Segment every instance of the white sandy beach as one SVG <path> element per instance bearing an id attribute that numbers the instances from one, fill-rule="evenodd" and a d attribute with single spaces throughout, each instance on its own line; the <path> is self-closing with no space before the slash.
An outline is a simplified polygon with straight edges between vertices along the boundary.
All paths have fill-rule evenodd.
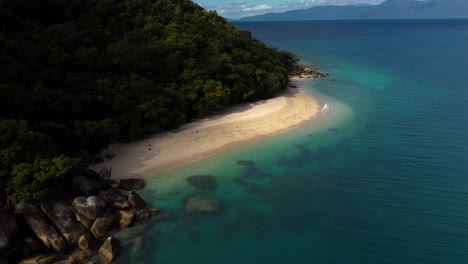
<path id="1" fill-rule="evenodd" d="M 252 142 L 277 133 L 286 131 L 316 117 L 323 109 L 327 107 L 304 91 L 290 87 L 287 92 L 278 97 L 249 104 L 233 107 L 226 110 L 221 114 L 190 123 L 183 126 L 175 131 L 156 135 L 136 142 L 112 145 L 100 155 L 117 154 L 112 160 L 107 160 L 103 163 L 95 165 L 91 168 L 98 170 L 104 165 L 112 165 L 112 178 L 116 180 L 124 178 L 143 177 L 213 155 L 241 144 Z"/>

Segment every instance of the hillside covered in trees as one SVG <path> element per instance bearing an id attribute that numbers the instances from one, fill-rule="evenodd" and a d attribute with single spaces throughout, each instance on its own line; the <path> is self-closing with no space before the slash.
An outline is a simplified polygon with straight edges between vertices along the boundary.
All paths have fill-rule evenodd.
<path id="1" fill-rule="evenodd" d="M 238 103 L 271 97 L 288 86 L 288 73 L 297 61 L 294 55 L 268 46 L 251 37 L 250 32 L 239 30 L 214 12 L 205 10 L 188 0 L 0 0 L 0 184 L 10 186 L 13 201 L 40 199 L 50 195 L 50 189 L 68 182 L 67 176 L 74 168 L 87 165 L 93 155 L 113 141 L 134 139 L 147 134 L 176 128 L 185 122 Z"/>

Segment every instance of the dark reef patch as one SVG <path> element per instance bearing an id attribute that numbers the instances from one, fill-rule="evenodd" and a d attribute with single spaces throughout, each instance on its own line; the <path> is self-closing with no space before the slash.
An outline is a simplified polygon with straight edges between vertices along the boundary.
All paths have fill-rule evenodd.
<path id="1" fill-rule="evenodd" d="M 217 186 L 217 181 L 215 177 L 211 175 L 194 175 L 186 178 L 186 179 L 190 184 L 198 189 L 203 190 L 211 190 L 216 188 Z"/>
<path id="2" fill-rule="evenodd" d="M 238 165 L 247 166 L 253 166 L 254 164 L 254 162 L 249 160 L 238 160 L 237 163 Z"/>
<path id="3" fill-rule="evenodd" d="M 194 193 L 196 194 L 189 195 L 184 202 L 184 208 L 185 212 L 189 215 L 197 215 L 207 213 L 213 213 L 221 211 L 223 208 L 223 200 L 215 195 L 204 193 Z"/>

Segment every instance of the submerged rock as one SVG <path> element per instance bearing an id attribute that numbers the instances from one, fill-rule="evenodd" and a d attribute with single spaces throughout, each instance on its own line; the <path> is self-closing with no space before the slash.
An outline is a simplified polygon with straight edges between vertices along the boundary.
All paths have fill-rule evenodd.
<path id="1" fill-rule="evenodd" d="M 190 176 L 185 179 L 193 186 L 199 189 L 204 190 L 211 190 L 217 187 L 217 181 L 215 177 L 211 175 L 193 175 L 195 176 Z"/>
<path id="2" fill-rule="evenodd" d="M 142 209 L 135 212 L 135 215 L 136 221 L 141 222 L 148 220 L 154 216 L 155 216 L 161 213 L 161 211 L 157 209 L 149 208 L 144 208 L 146 209 Z"/>
<path id="3" fill-rule="evenodd" d="M 54 227 L 48 224 L 47 218 L 41 210 L 41 209 L 34 205 L 25 203 L 21 203 L 16 206 L 16 213 L 23 215 L 26 221 L 31 229 L 36 235 L 48 248 L 52 248 L 57 251 L 61 251 L 66 247 L 66 243 L 63 237 L 56 231 Z"/>
<path id="4" fill-rule="evenodd" d="M 73 204 L 73 208 L 78 212 L 90 219 L 96 219 L 96 217 L 104 211 L 106 204 L 104 201 L 99 198 L 95 196 L 92 196 L 88 197 L 78 197 L 74 199 Z"/>
<path id="5" fill-rule="evenodd" d="M 190 214 L 205 213 L 211 213 L 219 211 L 223 209 L 223 203 L 222 199 L 216 196 L 211 194 L 202 193 L 198 193 L 189 196 L 185 201 L 184 206 L 185 211 Z"/>
<path id="6" fill-rule="evenodd" d="M 116 237 L 111 236 L 106 239 L 106 240 L 99 250 L 99 253 L 109 261 L 111 261 L 118 257 L 121 251 L 121 247 L 120 243 Z"/>
<path id="7" fill-rule="evenodd" d="M 119 183 L 119 188 L 127 191 L 140 190 L 144 189 L 144 188 L 146 185 L 146 181 L 142 179 L 134 178 L 130 179 L 121 179 Z"/>
<path id="8" fill-rule="evenodd" d="M 9 210 L 0 207 L 0 255 L 7 255 L 18 247 L 18 242 L 17 240 L 18 236 L 17 231 L 18 233 L 18 225 L 15 216 L 9 212 Z"/>

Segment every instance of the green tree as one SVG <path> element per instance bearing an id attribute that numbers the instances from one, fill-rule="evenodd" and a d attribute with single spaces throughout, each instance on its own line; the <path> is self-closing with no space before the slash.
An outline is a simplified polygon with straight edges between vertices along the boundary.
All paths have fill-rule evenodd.
<path id="1" fill-rule="evenodd" d="M 33 163 L 21 163 L 14 166 L 9 184 L 13 191 L 11 197 L 15 203 L 23 201 L 38 200 L 46 198 L 54 188 L 63 183 L 64 179 L 72 170 L 80 165 L 80 160 L 61 155 L 50 159 L 46 159 L 37 157 Z"/>

